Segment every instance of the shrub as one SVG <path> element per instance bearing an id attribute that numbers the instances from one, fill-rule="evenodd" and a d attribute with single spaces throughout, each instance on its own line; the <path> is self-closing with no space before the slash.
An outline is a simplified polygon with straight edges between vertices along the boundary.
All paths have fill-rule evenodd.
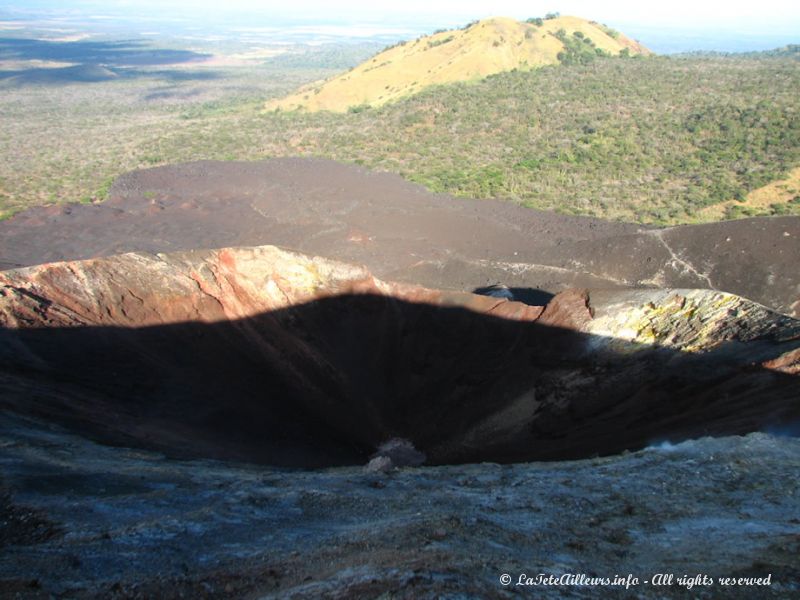
<path id="1" fill-rule="evenodd" d="M 439 40 L 431 40 L 427 42 L 428 48 L 436 47 L 453 41 L 454 37 L 455 36 L 451 35 L 447 37 Z"/>
<path id="2" fill-rule="evenodd" d="M 353 114 L 361 113 L 370 109 L 372 107 L 366 103 L 362 103 L 362 104 L 350 106 L 348 109 L 348 113 Z"/>

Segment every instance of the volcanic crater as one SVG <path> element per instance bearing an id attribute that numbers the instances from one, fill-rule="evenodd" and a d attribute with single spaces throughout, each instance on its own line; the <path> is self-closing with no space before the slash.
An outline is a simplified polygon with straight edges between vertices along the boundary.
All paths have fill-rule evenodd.
<path id="1" fill-rule="evenodd" d="M 640 448 L 655 440 L 746 433 L 797 421 L 796 377 L 800 330 L 791 317 L 800 218 L 766 219 L 665 230 L 538 212 L 494 201 L 465 201 L 431 194 L 398 178 L 324 160 L 281 159 L 259 163 L 193 163 L 132 173 L 117 180 L 108 203 L 31 209 L 0 225 L 0 262 L 19 267 L 0 274 L 0 354 L 4 408 L 65 423 L 108 443 L 150 446 L 179 456 L 201 456 L 310 467 L 363 463 L 379 444 L 395 437 L 408 439 L 434 463 L 580 458 Z M 751 251 L 736 264 L 714 248 L 733 239 Z M 750 291 L 785 315 L 729 293 Z M 260 245 L 268 242 L 289 246 L 301 252 Z M 640 288 L 643 280 L 663 287 Z M 498 279 L 515 287 L 491 286 Z"/>
<path id="2" fill-rule="evenodd" d="M 396 177 L 322 160 L 285 159 L 258 163 L 192 163 L 132 173 L 118 179 L 107 203 L 34 208 L 0 224 L 0 354 L 0 595 L 28 598 L 221 598 L 508 597 L 501 573 L 627 573 L 703 573 L 769 580 L 769 586 L 724 589 L 725 597 L 785 599 L 799 590 L 798 509 L 800 350 L 799 218 L 755 219 L 665 230 L 538 212 L 494 201 L 465 201 L 431 194 Z M 640 585 L 635 590 L 603 589 L 607 597 L 684 598 L 686 589 Z M 577 598 L 596 598 L 597 588 L 577 586 L 567 592 Z M 542 597 L 563 598 L 564 587 L 540 588 Z"/>
<path id="3" fill-rule="evenodd" d="M 638 449 L 654 441 L 751 432 L 800 420 L 795 372 L 800 358 L 799 322 L 729 293 L 694 290 L 567 290 L 542 307 L 501 298 L 381 281 L 361 267 L 268 246 L 151 255 L 140 253 L 30 267 L 0 273 L 0 359 L 4 408 L 67 424 L 111 444 L 144 446 L 178 456 L 235 459 L 284 466 L 316 467 L 363 463 L 379 444 L 395 437 L 407 439 L 434 464 L 574 459 Z"/>

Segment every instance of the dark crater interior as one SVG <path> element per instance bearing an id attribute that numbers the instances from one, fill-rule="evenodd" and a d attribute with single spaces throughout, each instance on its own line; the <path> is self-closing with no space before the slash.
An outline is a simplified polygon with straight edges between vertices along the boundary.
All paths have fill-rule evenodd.
<path id="1" fill-rule="evenodd" d="M 106 443 L 154 448 L 179 457 L 210 457 L 306 468 L 365 463 L 378 445 L 394 437 L 406 438 L 427 455 L 428 464 L 569 459 L 611 454 L 665 439 L 740 433 L 798 420 L 796 377 L 752 366 L 751 358 L 769 350 L 769 344 L 753 347 L 748 358 L 724 348 L 694 355 L 656 347 L 611 351 L 595 336 L 559 327 L 492 317 L 461 308 L 433 306 L 366 294 L 330 297 L 242 319 L 212 323 L 192 322 L 142 327 L 77 327 L 0 329 L 2 407 L 61 423 Z"/>

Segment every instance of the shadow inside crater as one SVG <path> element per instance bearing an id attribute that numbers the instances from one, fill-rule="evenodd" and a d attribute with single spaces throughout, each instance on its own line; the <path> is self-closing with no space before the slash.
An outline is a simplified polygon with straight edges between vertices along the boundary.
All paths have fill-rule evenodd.
<path id="1" fill-rule="evenodd" d="M 551 326 L 492 317 L 465 309 L 412 303 L 385 296 L 342 295 L 232 321 L 180 323 L 145 327 L 96 327 L 0 329 L 0 407 L 58 423 L 105 443 L 156 449 L 177 457 L 209 457 L 306 468 L 363 463 L 379 443 L 396 436 L 406 438 L 428 455 L 428 464 L 574 459 L 641 448 L 654 440 L 677 440 L 706 435 L 741 434 L 800 421 L 799 378 L 754 366 L 792 348 L 769 341 L 734 342 L 704 353 L 683 353 L 657 346 L 608 346 L 609 339 Z"/>

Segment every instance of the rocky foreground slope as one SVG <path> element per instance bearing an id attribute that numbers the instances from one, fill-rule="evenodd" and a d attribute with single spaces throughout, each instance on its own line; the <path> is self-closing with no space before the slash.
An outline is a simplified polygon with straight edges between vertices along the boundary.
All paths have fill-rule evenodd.
<path id="1" fill-rule="evenodd" d="M 137 171 L 118 178 L 106 203 L 33 208 L 0 223 L 0 269 L 64 260 L 76 260 L 133 251 L 154 252 L 274 244 L 366 266 L 380 278 L 466 292 L 499 282 L 515 289 L 517 296 L 533 304 L 569 287 L 607 288 L 646 287 L 713 289 L 743 296 L 789 315 L 800 316 L 800 217 L 759 218 L 656 230 L 635 225 L 536 211 L 500 201 L 455 199 L 430 193 L 395 176 L 317 159 L 278 159 L 256 163 L 202 162 Z"/>
<path id="2" fill-rule="evenodd" d="M 800 595 L 800 440 L 763 434 L 699 440 L 612 457 L 568 462 L 501 465 L 489 463 L 404 469 L 384 476 L 355 467 L 302 471 L 203 460 L 175 461 L 156 453 L 97 445 L 54 426 L 17 418 L 0 413 L 0 479 L 0 596 L 11 598 L 309 598 L 612 598 L 789 599 Z M 617 575 L 632 586 L 515 586 L 521 575 L 561 577 L 566 574 L 612 579 Z M 769 585 L 721 585 L 717 577 L 755 580 L 770 577 Z M 657 574 L 674 575 L 671 584 L 653 585 Z M 713 585 L 696 585 L 698 574 L 714 578 Z M 499 578 L 506 573 L 513 583 L 505 587 Z"/>

